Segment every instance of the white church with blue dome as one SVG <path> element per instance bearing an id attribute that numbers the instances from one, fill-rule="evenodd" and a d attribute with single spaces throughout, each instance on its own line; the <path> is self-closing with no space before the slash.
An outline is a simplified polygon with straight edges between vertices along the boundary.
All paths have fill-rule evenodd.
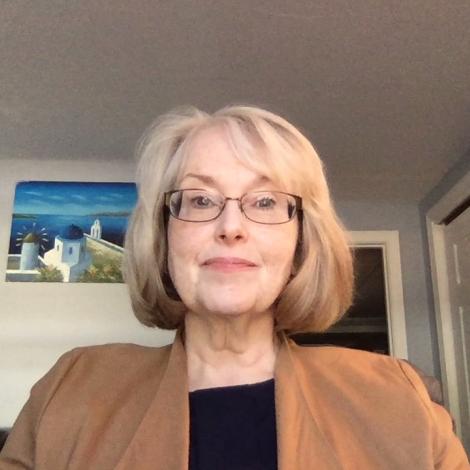
<path id="1" fill-rule="evenodd" d="M 62 274 L 63 278 L 63 282 L 75 282 L 84 271 L 91 265 L 92 261 L 91 255 L 86 248 L 86 239 L 81 228 L 76 225 L 72 224 L 63 229 L 55 238 L 54 247 L 44 254 L 44 260 L 47 265 L 51 265 L 57 268 Z"/>

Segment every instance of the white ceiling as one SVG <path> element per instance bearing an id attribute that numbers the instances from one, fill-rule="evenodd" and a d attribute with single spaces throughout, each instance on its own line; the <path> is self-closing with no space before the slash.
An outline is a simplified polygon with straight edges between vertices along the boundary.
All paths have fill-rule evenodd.
<path id="1" fill-rule="evenodd" d="M 192 104 L 210 111 L 232 102 L 254 103 L 278 111 L 303 129 L 315 144 L 325 162 L 336 197 L 419 201 L 470 148 L 470 2 L 466 0 L 320 0 L 310 1 L 251 0 L 1 0 L 0 5 L 0 158 L 68 159 L 73 158 L 131 159 L 136 140 L 152 119 L 175 105 Z"/>

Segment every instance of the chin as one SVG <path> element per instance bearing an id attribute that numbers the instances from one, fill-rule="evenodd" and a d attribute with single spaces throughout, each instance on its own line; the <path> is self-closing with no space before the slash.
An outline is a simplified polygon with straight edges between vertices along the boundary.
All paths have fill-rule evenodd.
<path id="1" fill-rule="evenodd" d="M 232 305 L 212 305 L 214 304 L 205 306 L 204 311 L 207 311 L 209 313 L 215 314 L 223 316 L 235 316 L 250 312 L 254 310 L 254 306 Z"/>
<path id="2" fill-rule="evenodd" d="M 217 299 L 201 299 L 199 303 L 200 307 L 198 310 L 212 314 L 234 316 L 249 312 L 256 311 L 256 303 L 251 299 L 242 299 L 240 296 L 224 295 L 219 294 Z"/>
<path id="3" fill-rule="evenodd" d="M 270 305 L 266 306 L 260 304 L 252 299 L 247 299 L 244 301 L 240 297 L 236 298 L 225 297 L 222 302 L 220 298 L 216 301 L 211 301 L 207 300 L 201 303 L 201 307 L 199 311 L 222 316 L 236 316 L 246 314 L 255 315 L 264 312 L 269 309 Z"/>
<path id="4" fill-rule="evenodd" d="M 246 285 L 233 287 L 234 286 L 206 286 L 193 292 L 193 296 L 189 296 L 188 302 L 183 301 L 192 312 L 203 314 L 211 314 L 227 316 L 235 316 L 245 314 L 258 314 L 266 311 L 271 307 L 276 298 L 276 292 L 265 292 L 257 286 L 245 284 Z"/>

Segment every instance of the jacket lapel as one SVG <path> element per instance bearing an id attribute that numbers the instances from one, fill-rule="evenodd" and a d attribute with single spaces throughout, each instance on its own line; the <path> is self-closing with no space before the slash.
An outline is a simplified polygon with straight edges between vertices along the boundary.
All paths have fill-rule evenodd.
<path id="1" fill-rule="evenodd" d="M 169 470 L 188 470 L 189 456 L 189 406 L 186 356 L 181 338 L 181 331 L 178 331 L 174 342 L 169 353 L 168 365 L 155 396 L 135 434 L 130 444 L 116 467 L 116 470 L 146 470 L 162 468 Z"/>
<path id="2" fill-rule="evenodd" d="M 147 470 L 158 468 L 169 470 L 188 470 L 189 460 L 189 405 L 186 356 L 180 329 L 169 352 L 167 368 L 155 396 L 133 438 L 118 464 L 115 470 Z M 320 468 L 324 470 L 337 470 L 341 469 L 334 452 L 315 420 L 306 394 L 314 392 L 304 378 L 301 362 L 295 356 L 292 346 L 292 340 L 282 333 L 275 373 L 275 392 L 278 459 L 278 470 L 286 470 L 312 468 Z"/>
<path id="3" fill-rule="evenodd" d="M 277 358 L 275 376 L 275 392 L 278 456 L 278 470 L 285 470 L 315 468 L 320 468 L 324 470 L 338 470 L 342 468 L 338 461 L 334 451 L 320 429 L 309 406 L 308 394 L 314 393 L 314 391 L 305 379 L 301 363 L 295 356 L 292 345 L 293 341 L 289 339 L 282 332 L 281 337 L 281 346 Z"/>

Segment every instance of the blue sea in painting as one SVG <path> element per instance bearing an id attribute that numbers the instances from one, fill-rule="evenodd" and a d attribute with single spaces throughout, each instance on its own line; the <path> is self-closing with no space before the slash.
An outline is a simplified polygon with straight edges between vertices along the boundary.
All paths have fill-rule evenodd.
<path id="1" fill-rule="evenodd" d="M 10 254 L 21 254 L 21 243 L 17 239 L 21 238 L 26 234 L 33 231 L 41 234 L 41 242 L 40 255 L 53 248 L 55 236 L 59 234 L 62 229 L 72 224 L 79 226 L 84 232 L 89 234 L 91 226 L 96 219 L 99 219 L 102 227 L 102 239 L 123 247 L 126 228 L 127 230 L 128 217 L 110 216 L 102 216 L 90 215 L 86 216 L 68 215 L 53 215 L 42 214 L 38 215 L 28 215 L 28 219 L 21 215 L 18 217 L 13 216 L 9 250 Z"/>
<path id="2" fill-rule="evenodd" d="M 62 182 L 32 181 L 18 182 L 16 187 L 9 247 L 9 254 L 19 254 L 21 250 L 21 241 L 28 232 L 36 232 L 41 237 L 40 255 L 54 247 L 54 239 L 63 229 L 72 224 L 79 226 L 83 232 L 89 234 L 91 227 L 96 219 L 100 221 L 103 239 L 119 246 L 123 245 L 129 217 L 137 201 L 137 192 L 135 184 L 131 183 Z"/>

